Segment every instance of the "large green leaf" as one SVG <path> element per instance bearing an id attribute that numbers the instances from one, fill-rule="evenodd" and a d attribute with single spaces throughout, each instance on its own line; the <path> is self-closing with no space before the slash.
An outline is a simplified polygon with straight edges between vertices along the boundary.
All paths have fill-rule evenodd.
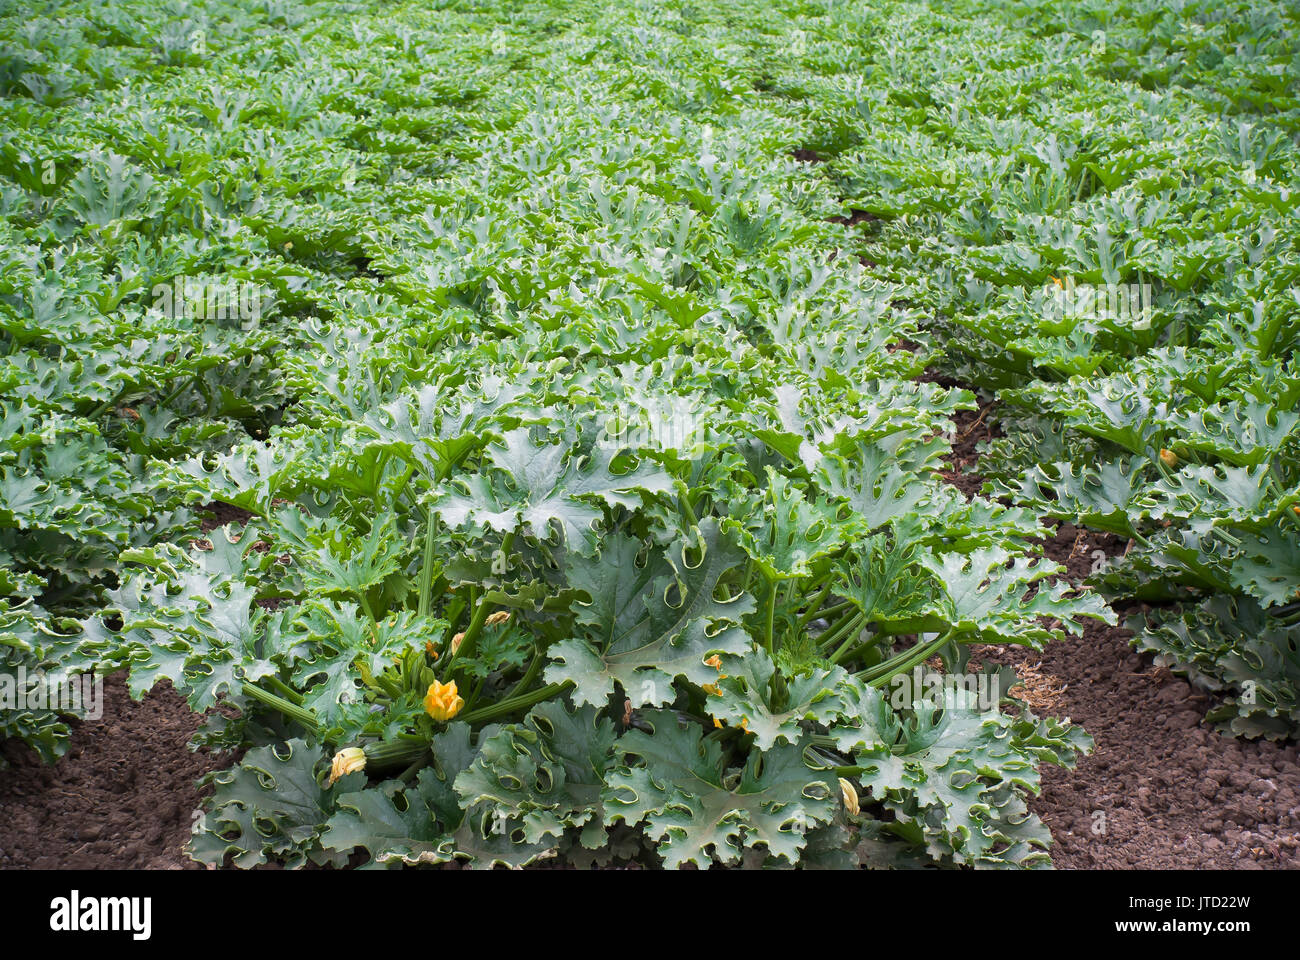
<path id="1" fill-rule="evenodd" d="M 609 822 L 643 823 L 647 833 L 658 841 L 657 851 L 669 869 L 689 863 L 704 867 L 715 861 L 725 864 L 737 862 L 743 850 L 761 843 L 773 855 L 795 863 L 807 841 L 806 832 L 832 817 L 837 789 L 831 779 L 810 769 L 802 760 L 802 745 L 783 745 L 766 752 L 752 751 L 738 776 L 727 772 L 723 750 L 716 740 L 703 737 L 702 727 L 668 711 L 648 711 L 644 716 L 655 732 L 630 731 L 615 743 L 623 765 L 608 774 L 604 800 Z"/>
<path id="2" fill-rule="evenodd" d="M 606 771 L 613 761 L 614 724 L 589 705 L 570 711 L 557 701 L 535 706 L 522 723 L 485 729 L 476 761 L 456 778 L 456 790 L 467 808 L 489 803 L 496 815 L 519 821 L 529 844 L 558 840 L 567 828 L 583 828 L 583 837 L 591 837 L 593 848 L 603 845 L 601 792 Z"/>
<path id="3" fill-rule="evenodd" d="M 618 593 L 589 594 L 598 600 L 579 615 L 586 636 L 563 641 L 549 650 L 552 661 L 545 674 L 549 682 L 573 681 L 575 702 L 603 706 L 617 683 L 635 704 L 661 704 L 673 698 L 672 680 L 680 676 L 700 685 L 717 677 L 704 661 L 716 653 L 741 653 L 749 648 L 750 637 L 734 624 L 754 609 L 753 598 L 744 593 L 717 600 L 722 577 L 745 560 L 745 554 L 723 535 L 716 521 L 704 520 L 696 530 L 694 542 L 680 544 L 662 558 L 667 563 L 648 569 L 665 571 L 640 593 L 626 587 L 648 583 L 647 571 L 638 565 L 630 543 L 616 541 L 607 576 L 595 580 L 590 571 L 575 582 L 589 591 L 614 588 Z"/>
<path id="4" fill-rule="evenodd" d="M 812 668 L 807 672 L 789 677 L 780 693 L 780 707 L 774 710 L 772 683 L 775 667 L 765 651 L 760 648 L 738 657 L 730 656 L 721 660 L 726 677 L 716 682 L 720 695 L 709 697 L 706 707 L 714 717 L 743 728 L 754 736 L 756 748 L 767 751 L 780 741 L 792 744 L 800 742 L 805 732 L 802 724 L 809 722 L 830 726 L 842 715 L 844 708 L 838 689 L 848 675 L 839 666 L 828 669 Z"/>
<path id="5" fill-rule="evenodd" d="M 269 746 L 250 750 L 238 765 L 213 777 L 214 790 L 208 811 L 198 823 L 190 844 L 191 855 L 199 861 L 219 866 L 228 855 L 238 867 L 250 867 L 272 858 L 294 868 L 307 863 L 342 865 L 344 856 L 325 852 L 318 837 L 340 794 L 359 786 L 363 776 L 354 773 L 331 788 L 321 787 L 315 772 L 322 759 L 320 749 L 298 738 L 279 746 Z"/>
<path id="6" fill-rule="evenodd" d="M 510 533 L 523 526 L 545 540 L 557 528 L 571 549 L 591 554 L 600 542 L 594 527 L 603 514 L 599 504 L 637 506 L 640 494 L 670 491 L 670 477 L 651 462 L 642 462 L 626 470 L 614 472 L 615 451 L 597 444 L 584 451 L 574 446 L 575 436 L 567 433 L 560 442 L 538 441 L 530 428 L 521 427 L 503 434 L 501 443 L 488 447 L 489 470 L 457 484 L 434 501 L 432 509 L 452 527 L 470 526 Z"/>

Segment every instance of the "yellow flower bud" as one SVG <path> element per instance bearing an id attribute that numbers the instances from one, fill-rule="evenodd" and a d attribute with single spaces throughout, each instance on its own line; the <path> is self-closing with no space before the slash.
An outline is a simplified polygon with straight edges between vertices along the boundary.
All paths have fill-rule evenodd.
<path id="1" fill-rule="evenodd" d="M 852 815 L 857 816 L 860 811 L 860 807 L 858 795 L 851 782 L 844 778 L 839 778 L 838 782 L 841 788 L 842 798 L 845 809 Z"/>
<path id="2" fill-rule="evenodd" d="M 464 699 L 458 695 L 456 681 L 451 681 L 445 685 L 435 680 L 429 687 L 423 702 L 427 713 L 435 720 L 439 722 L 447 722 L 457 715 L 464 706 Z"/>
<path id="3" fill-rule="evenodd" d="M 1167 467 L 1171 469 L 1175 468 L 1178 464 L 1179 460 L 1176 454 L 1171 450 L 1162 448 L 1159 453 L 1159 457 L 1162 463 Z"/>
<path id="4" fill-rule="evenodd" d="M 435 661 L 439 658 L 439 654 L 432 641 L 426 641 L 425 648 L 427 654 Z"/>
<path id="5" fill-rule="evenodd" d="M 329 781 L 331 785 L 341 778 L 351 773 L 364 770 L 366 765 L 366 757 L 363 749 L 359 747 L 349 747 L 340 751 L 333 756 Z"/>
<path id="6" fill-rule="evenodd" d="M 485 626 L 496 626 L 508 622 L 511 618 L 511 613 L 508 611 L 498 611 L 487 616 L 484 622 Z"/>
<path id="7" fill-rule="evenodd" d="M 453 654 L 457 653 L 462 642 L 465 636 L 465 632 L 459 632 L 452 637 L 451 648 Z"/>

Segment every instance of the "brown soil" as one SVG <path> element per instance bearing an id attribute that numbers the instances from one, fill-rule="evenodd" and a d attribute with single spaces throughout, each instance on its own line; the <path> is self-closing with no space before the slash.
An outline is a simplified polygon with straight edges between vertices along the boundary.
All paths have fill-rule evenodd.
<path id="1" fill-rule="evenodd" d="M 0 747 L 11 766 L 0 777 L 0 868 L 69 869 L 194 869 L 200 867 L 183 853 L 200 796 L 195 781 L 208 771 L 229 766 L 229 759 L 206 751 L 190 752 L 186 743 L 201 720 L 165 682 L 139 703 L 131 701 L 121 675 L 105 680 L 103 718 L 75 722 L 68 754 L 53 766 L 45 766 L 26 746 L 14 741 Z"/>
<path id="2" fill-rule="evenodd" d="M 848 226 L 855 226 L 860 223 L 878 221 L 877 217 L 869 212 L 858 208 L 852 208 L 849 216 L 830 217 L 830 221 L 842 224 Z"/>
<path id="3" fill-rule="evenodd" d="M 1044 767 L 1042 796 L 1029 805 L 1053 831 L 1053 862 L 1065 868 L 1231 869 L 1300 868 L 1300 771 L 1296 746 L 1230 739 L 1217 733 L 1202 721 L 1209 702 L 1182 680 L 1153 668 L 1149 658 L 1131 650 L 1128 631 L 1100 625 L 1086 627 L 1083 636 L 1051 645 L 1041 654 L 1018 651 L 1006 660 L 1042 661 L 1041 670 L 1067 682 L 1058 709 L 1092 734 L 1096 749 L 1072 771 Z"/>
<path id="4" fill-rule="evenodd" d="M 950 469 L 938 471 L 946 483 L 956 488 L 969 500 L 979 492 L 984 483 L 983 477 L 967 471 L 978 459 L 977 444 L 1001 434 L 991 422 L 991 411 L 995 403 L 990 400 L 981 400 L 978 410 L 971 411 L 967 410 L 958 411 L 954 418 L 955 433 L 952 439 L 952 451 L 944 458 Z M 956 386 L 951 382 L 927 375 L 923 380 L 930 380 L 946 387 Z"/>

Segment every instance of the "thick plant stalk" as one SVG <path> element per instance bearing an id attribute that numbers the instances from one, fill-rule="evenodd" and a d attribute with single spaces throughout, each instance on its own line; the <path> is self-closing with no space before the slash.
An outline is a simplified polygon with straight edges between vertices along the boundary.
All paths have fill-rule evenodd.
<path id="1" fill-rule="evenodd" d="M 308 729 L 314 735 L 319 735 L 318 724 L 315 714 L 310 710 L 295 704 L 288 700 L 271 693 L 257 685 L 249 682 L 244 682 L 241 689 L 244 694 L 274 709 Z"/>
<path id="2" fill-rule="evenodd" d="M 916 645 L 901 655 L 860 673 L 858 677 L 874 687 L 882 687 L 895 676 L 906 672 L 916 665 L 927 659 L 953 639 L 953 631 L 950 630 L 931 641 Z"/>
<path id="3" fill-rule="evenodd" d="M 420 617 L 427 617 L 431 611 L 433 571 L 435 548 L 435 533 L 433 516 L 430 511 L 426 511 L 424 545 L 419 586 L 419 595 L 417 612 Z"/>

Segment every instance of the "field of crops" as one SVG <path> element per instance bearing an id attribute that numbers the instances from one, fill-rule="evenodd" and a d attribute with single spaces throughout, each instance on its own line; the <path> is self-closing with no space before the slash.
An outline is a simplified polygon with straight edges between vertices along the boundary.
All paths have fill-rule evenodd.
<path id="1" fill-rule="evenodd" d="M 1300 10 L 1285 1 L 859 0 L 485 0 L 137 0 L 0 3 L 0 738 L 10 764 L 76 764 L 83 718 L 52 695 L 106 676 L 146 703 L 175 690 L 202 719 L 191 743 L 215 761 L 193 821 L 183 810 L 188 856 L 207 865 L 1050 867 L 1053 833 L 1104 834 L 1110 793 L 1072 823 L 1044 823 L 1031 807 L 1050 768 L 1072 768 L 1121 723 L 1099 706 L 1072 724 L 1057 694 L 1122 684 L 1155 726 L 1178 709 L 1225 767 L 1124 784 L 1150 820 L 1181 779 L 1237 830 L 1265 814 L 1231 792 L 1265 781 L 1279 815 L 1252 842 L 1293 867 L 1300 838 L 1300 212 Z M 1101 632 L 1133 640 L 1129 659 L 1054 684 Z"/>

